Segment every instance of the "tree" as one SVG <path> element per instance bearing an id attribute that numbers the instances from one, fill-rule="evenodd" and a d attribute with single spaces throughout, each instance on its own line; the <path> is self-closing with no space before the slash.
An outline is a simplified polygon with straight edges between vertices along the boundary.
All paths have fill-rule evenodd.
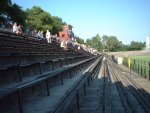
<path id="1" fill-rule="evenodd" d="M 130 45 L 130 50 L 143 50 L 141 49 L 145 47 L 145 41 L 144 43 L 140 42 L 132 41 Z"/>
<path id="2" fill-rule="evenodd" d="M 34 29 L 46 31 L 46 30 L 50 30 L 52 34 L 58 34 L 60 30 L 61 32 L 62 30 L 64 25 L 68 23 L 62 21 L 62 19 L 56 16 L 51 16 L 51 14 L 45 11 L 38 6 L 34 6 L 30 9 L 28 9 L 24 11 L 20 6 L 16 4 L 12 4 L 11 1 L 12 0 L 0 0 L 0 26 L 2 26 L 9 27 L 6 25 L 10 24 L 9 25 L 13 23 L 11 22 L 17 22 L 17 23 L 22 25 L 26 27 L 29 27 Z M 73 28 L 73 26 L 71 25 L 68 26 L 71 28 Z M 12 28 L 12 25 L 11 26 Z"/>
<path id="3" fill-rule="evenodd" d="M 109 51 L 116 51 L 119 47 L 120 49 L 120 43 L 116 36 L 109 36 L 107 41 L 106 42 L 107 46 Z"/>
<path id="4" fill-rule="evenodd" d="M 87 39 L 86 41 L 86 45 L 91 46 L 92 46 L 92 40 L 91 39 Z"/>
<path id="5" fill-rule="evenodd" d="M 12 0 L 1 0 L 0 3 L 0 25 L 4 25 L 5 27 L 11 23 L 15 21 L 19 23 L 20 24 L 25 25 L 25 13 L 21 8 L 21 7 L 16 4 L 12 4 L 11 1 Z"/>
<path id="6" fill-rule="evenodd" d="M 101 38 L 98 33 L 96 36 L 92 37 L 92 39 L 88 39 L 86 40 L 86 44 L 93 48 L 94 48 L 99 51 L 103 50 L 102 49 L 102 45 Z"/>
<path id="7" fill-rule="evenodd" d="M 92 47 L 98 50 L 99 52 L 102 48 L 101 37 L 100 38 L 99 34 L 98 34 L 92 38 Z"/>
<path id="8" fill-rule="evenodd" d="M 27 16 L 27 22 L 29 26 L 30 27 L 34 28 L 38 30 L 42 30 L 46 31 L 47 29 L 50 30 L 52 34 L 58 34 L 58 32 L 62 30 L 64 22 L 63 24 L 62 19 L 56 16 L 51 16 L 51 14 L 45 11 L 38 6 L 35 6 L 30 9 L 28 9 L 26 10 Z"/>
<path id="9" fill-rule="evenodd" d="M 82 38 L 76 37 L 76 39 L 77 43 L 82 44 L 84 44 L 84 40 Z"/>
<path id="10" fill-rule="evenodd" d="M 52 27 L 52 33 L 54 34 L 58 34 L 59 31 L 62 31 L 63 27 L 62 28 L 63 24 L 62 19 L 58 17 L 54 16 L 52 18 L 53 21 L 52 22 L 53 29 Z"/>
<path id="11" fill-rule="evenodd" d="M 130 45 L 127 45 L 123 44 L 122 47 L 122 51 L 129 51 L 130 49 Z"/>
<path id="12" fill-rule="evenodd" d="M 106 43 L 108 39 L 108 36 L 107 35 L 103 35 L 102 38 L 102 45 L 103 49 L 107 49 L 108 48 Z"/>
<path id="13" fill-rule="evenodd" d="M 0 14 L 6 13 L 7 8 L 10 7 L 11 3 L 11 0 L 0 0 Z"/>
<path id="14" fill-rule="evenodd" d="M 25 26 L 26 26 L 26 14 L 22 9 L 21 7 L 16 4 L 12 4 L 11 7 L 10 6 L 7 10 L 13 22 L 17 22 L 17 23 L 22 25 Z"/>
<path id="15" fill-rule="evenodd" d="M 39 30 L 40 29 L 41 29 L 46 31 L 47 29 L 52 30 L 52 25 L 49 23 L 52 23 L 52 19 L 50 14 L 46 12 L 43 11 L 45 10 L 42 10 L 39 6 L 35 6 L 30 9 L 28 9 L 26 10 L 27 16 L 27 22 L 28 26 Z"/>

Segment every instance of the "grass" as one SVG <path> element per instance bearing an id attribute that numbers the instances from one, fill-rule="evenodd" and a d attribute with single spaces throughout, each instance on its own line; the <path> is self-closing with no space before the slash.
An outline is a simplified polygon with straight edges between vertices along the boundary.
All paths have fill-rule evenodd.
<path id="1" fill-rule="evenodd" d="M 150 56 L 131 56 L 129 57 L 124 59 L 124 63 L 127 67 L 128 65 L 128 58 L 132 59 L 131 60 L 131 68 L 142 75 L 142 76 L 147 78 L 149 74 L 149 70 Z"/>
<path id="2" fill-rule="evenodd" d="M 146 61 L 150 62 L 150 56 L 130 56 L 131 59 L 142 60 L 142 61 Z"/>

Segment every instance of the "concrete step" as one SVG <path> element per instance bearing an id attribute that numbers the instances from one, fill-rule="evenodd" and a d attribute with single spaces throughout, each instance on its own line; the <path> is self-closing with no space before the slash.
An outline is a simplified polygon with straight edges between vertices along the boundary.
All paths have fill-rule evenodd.
<path id="1" fill-rule="evenodd" d="M 100 90 L 99 85 L 99 80 L 94 80 L 92 83 L 92 85 L 86 89 L 86 95 L 83 100 L 81 104 L 80 105 L 80 109 L 79 110 L 75 110 L 74 113 L 95 113 L 98 107 L 99 107 L 100 93 L 99 94 Z"/>

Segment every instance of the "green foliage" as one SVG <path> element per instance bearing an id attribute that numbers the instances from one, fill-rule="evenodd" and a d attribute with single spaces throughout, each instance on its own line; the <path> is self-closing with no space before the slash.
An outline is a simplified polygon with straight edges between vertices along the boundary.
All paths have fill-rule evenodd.
<path id="1" fill-rule="evenodd" d="M 53 25 L 52 32 L 54 34 L 56 34 L 60 31 L 62 31 L 63 26 L 62 28 L 63 24 L 62 19 L 56 16 L 53 16 L 52 19 L 52 27 Z"/>
<path id="2" fill-rule="evenodd" d="M 40 30 L 46 31 L 48 29 L 50 30 L 52 34 L 58 34 L 62 29 L 64 24 L 65 26 L 67 23 L 62 21 L 62 19 L 56 16 L 51 16 L 51 14 L 45 11 L 38 6 L 35 6 L 30 9 L 28 9 L 25 11 L 23 11 L 21 7 L 16 4 L 12 4 L 11 1 L 12 0 L 0 0 L 0 25 L 6 25 L 10 23 L 11 22 L 17 22 L 17 23 L 27 27 L 31 27 L 35 29 Z M 110 51 L 123 51 L 136 50 L 140 50 L 146 46 L 145 42 L 143 42 L 145 43 L 132 41 L 130 45 L 126 45 L 122 44 L 122 42 L 118 40 L 116 36 L 111 36 L 103 35 L 102 38 L 101 38 L 98 33 L 97 35 L 91 38 L 92 39 L 87 39 L 86 42 L 87 45 L 96 49 L 99 51 L 105 50 Z M 78 37 L 77 38 L 77 42 L 81 44 L 84 43 L 84 40 Z M 68 27 L 72 29 L 74 27 L 71 25 Z"/>
<path id="3" fill-rule="evenodd" d="M 86 41 L 86 45 L 91 46 L 92 46 L 92 40 L 91 39 L 87 39 Z"/>
<path id="4" fill-rule="evenodd" d="M 27 23 L 29 26 L 30 27 L 34 28 L 38 30 L 42 30 L 46 31 L 47 29 L 51 31 L 52 34 L 58 34 L 58 32 L 62 30 L 63 23 L 61 18 L 55 16 L 51 16 L 51 14 L 43 10 L 38 6 L 35 6 L 30 9 L 28 9 L 26 10 L 27 16 Z"/>
<path id="5" fill-rule="evenodd" d="M 130 56 L 130 58 L 134 59 L 147 61 L 150 62 L 150 56 Z"/>
<path id="6" fill-rule="evenodd" d="M 86 42 L 87 45 L 92 47 L 93 48 L 94 48 L 99 51 L 103 50 L 102 49 L 102 45 L 101 38 L 98 33 L 96 36 L 92 37 L 92 39 L 87 39 Z"/>
<path id="7" fill-rule="evenodd" d="M 11 0 L 0 0 L 0 14 L 6 13 L 7 7 L 8 9 L 11 5 Z"/>
<path id="8" fill-rule="evenodd" d="M 103 51 L 104 49 L 107 50 L 111 51 L 115 51 L 119 50 L 119 47 L 121 47 L 122 42 L 119 42 L 117 38 L 118 37 L 112 36 L 108 36 L 106 35 L 102 36 L 102 40 L 101 38 L 98 33 L 96 36 L 92 37 L 91 41 L 90 39 L 87 39 L 86 44 L 92 47 L 93 48 L 97 49 L 99 51 Z"/>
<path id="9" fill-rule="evenodd" d="M 99 51 L 101 51 L 102 45 L 101 40 L 101 36 L 100 38 L 99 34 L 98 34 L 92 38 L 92 47 L 98 50 Z"/>
<path id="10" fill-rule="evenodd" d="M 150 56 L 141 56 L 137 55 L 139 56 L 135 56 L 125 57 L 123 59 L 123 64 L 127 66 L 128 66 L 128 58 L 132 59 L 131 60 L 131 69 L 138 73 L 142 76 L 147 78 L 150 74 L 149 66 L 150 60 Z"/>
<path id="11" fill-rule="evenodd" d="M 54 16 L 51 16 L 51 14 L 45 11 L 38 6 L 35 6 L 30 9 L 28 9 L 25 11 L 23 11 L 21 7 L 16 4 L 11 4 L 11 0 L 1 0 L 0 3 L 0 25 L 6 25 L 8 23 L 13 22 L 17 22 L 17 23 L 22 25 L 26 27 L 30 27 L 35 29 L 40 30 L 46 31 L 47 29 L 51 31 L 52 34 L 58 34 L 60 30 L 61 31 L 62 31 L 63 25 L 67 23 L 63 22 L 62 23 L 62 19 L 58 17 Z M 70 25 L 71 29 L 73 26 Z"/>
<path id="12" fill-rule="evenodd" d="M 115 36 L 111 36 L 103 35 L 102 38 L 97 34 L 96 36 L 92 37 L 92 39 L 88 39 L 86 40 L 86 44 L 98 50 L 99 51 L 103 51 L 103 50 L 112 52 L 119 51 L 125 51 L 136 50 L 140 50 L 145 47 L 145 41 L 144 43 L 140 42 L 138 42 L 132 41 L 130 45 L 126 45 L 121 42 L 123 41 L 119 41 L 117 37 Z"/>
<path id="13" fill-rule="evenodd" d="M 143 50 L 141 49 L 145 47 L 145 41 L 144 43 L 140 42 L 138 42 L 132 41 L 130 45 L 130 50 Z"/>
<path id="14" fill-rule="evenodd" d="M 30 9 L 28 9 L 26 10 L 27 16 L 27 22 L 28 26 L 39 30 L 40 29 L 41 31 L 41 29 L 46 31 L 48 28 L 51 32 L 52 28 L 52 25 L 49 23 L 52 23 L 52 18 L 50 14 L 46 12 L 44 12 L 39 6 L 35 6 Z"/>
<path id="15" fill-rule="evenodd" d="M 11 17 L 12 21 L 17 22 L 17 23 L 22 25 L 25 26 L 26 22 L 25 23 L 26 14 L 21 8 L 21 7 L 16 4 L 12 4 L 12 6 L 7 9 L 8 12 Z"/>
<path id="16" fill-rule="evenodd" d="M 76 37 L 76 39 L 77 43 L 82 44 L 84 44 L 84 40 L 82 38 Z"/>
<path id="17" fill-rule="evenodd" d="M 120 47 L 120 43 L 116 36 L 109 36 L 107 41 L 106 42 L 107 46 L 109 51 L 115 51 Z"/>
<path id="18" fill-rule="evenodd" d="M 25 12 L 21 9 L 21 7 L 16 4 L 11 4 L 11 0 L 1 0 L 0 3 L 0 26 L 1 24 L 6 25 L 11 22 L 14 21 L 15 21 L 20 24 L 23 25 L 25 25 L 25 20 L 26 16 Z"/>
<path id="19" fill-rule="evenodd" d="M 103 35 L 102 38 L 102 49 L 104 49 L 108 51 L 108 48 L 106 43 L 108 39 L 108 36 L 107 35 Z"/>

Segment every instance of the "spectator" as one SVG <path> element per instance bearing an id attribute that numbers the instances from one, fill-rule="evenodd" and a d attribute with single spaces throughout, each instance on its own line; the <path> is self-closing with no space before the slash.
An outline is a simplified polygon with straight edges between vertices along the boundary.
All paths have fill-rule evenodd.
<path id="1" fill-rule="evenodd" d="M 43 31 L 40 32 L 40 37 L 43 38 L 44 38 L 43 33 Z"/>
<path id="2" fill-rule="evenodd" d="M 26 31 L 25 35 L 26 34 L 28 36 L 32 36 L 32 29 L 31 28 L 27 28 Z"/>
<path id="3" fill-rule="evenodd" d="M 51 35 L 49 31 L 50 30 L 47 30 L 46 37 L 48 43 L 51 43 Z"/>
<path id="4" fill-rule="evenodd" d="M 33 30 L 32 33 L 33 38 L 34 37 L 38 37 L 38 35 L 37 30 Z"/>
<path id="5" fill-rule="evenodd" d="M 79 51 L 81 47 L 79 46 L 81 45 L 78 45 L 78 49 Z"/>
<path id="6" fill-rule="evenodd" d="M 38 31 L 38 36 L 39 38 L 43 38 L 43 31 L 38 30 L 40 31 Z"/>
<path id="7" fill-rule="evenodd" d="M 20 24 L 18 27 L 16 22 L 14 22 L 13 28 L 13 32 L 17 34 L 18 35 L 23 34 L 22 30 L 22 26 Z"/>
<path id="8" fill-rule="evenodd" d="M 64 39 L 63 41 L 62 41 L 60 46 L 65 50 L 67 50 L 67 45 Z"/>
<path id="9" fill-rule="evenodd" d="M 18 27 L 16 22 L 15 21 L 13 27 L 13 31 L 15 34 L 18 30 Z"/>
<path id="10" fill-rule="evenodd" d="M 39 29 L 38 33 L 38 37 L 41 38 L 41 31 Z"/>
<path id="11" fill-rule="evenodd" d="M 20 25 L 19 24 L 18 29 L 16 33 L 18 35 L 19 35 L 23 34 L 22 30 L 22 26 Z"/>

